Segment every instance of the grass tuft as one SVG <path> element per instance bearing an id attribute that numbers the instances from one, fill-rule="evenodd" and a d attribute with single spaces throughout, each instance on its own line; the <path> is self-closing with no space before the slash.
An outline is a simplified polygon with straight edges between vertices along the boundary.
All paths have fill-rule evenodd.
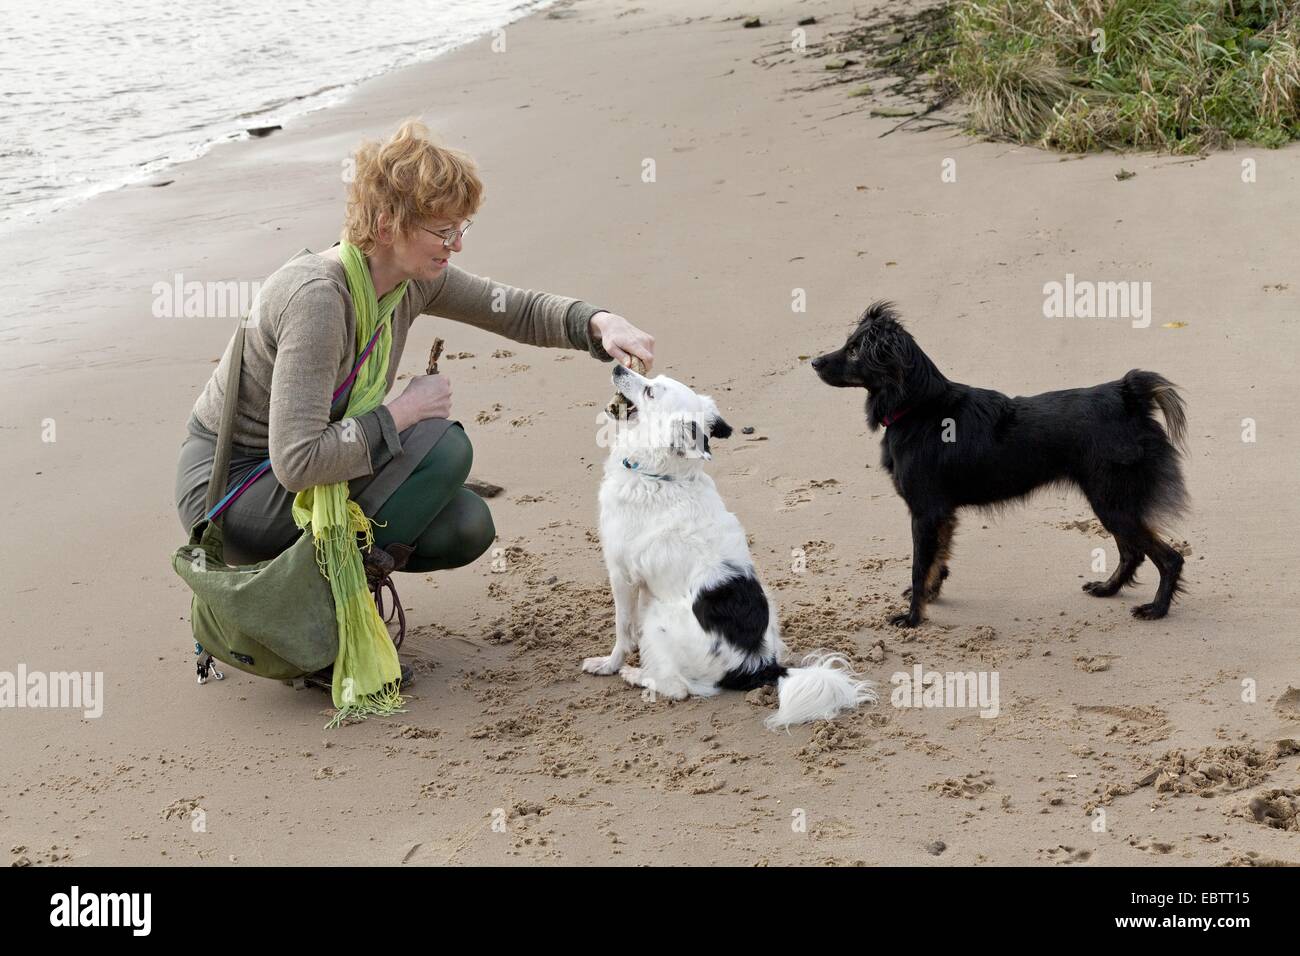
<path id="1" fill-rule="evenodd" d="M 1137 148 L 1189 154 L 1241 141 L 1277 147 L 1300 137 L 1300 2 L 1285 0 L 953 0 L 922 20 L 922 28 L 890 52 L 891 65 L 930 72 L 945 96 L 960 97 L 968 104 L 970 127 L 991 136 L 1066 151 Z"/>

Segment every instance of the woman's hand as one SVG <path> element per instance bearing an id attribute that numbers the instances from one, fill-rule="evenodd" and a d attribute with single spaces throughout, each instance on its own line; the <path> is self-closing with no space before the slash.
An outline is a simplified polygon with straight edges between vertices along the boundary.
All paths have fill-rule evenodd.
<path id="1" fill-rule="evenodd" d="M 636 327 L 620 315 L 604 311 L 595 313 L 590 320 L 590 330 L 592 338 L 598 338 L 604 350 L 622 365 L 630 367 L 632 356 L 640 357 L 649 372 L 653 363 L 654 337 Z"/>
<path id="2" fill-rule="evenodd" d="M 398 398 L 387 404 L 399 432 L 427 418 L 450 418 L 452 390 L 448 379 L 444 374 L 414 376 Z"/>

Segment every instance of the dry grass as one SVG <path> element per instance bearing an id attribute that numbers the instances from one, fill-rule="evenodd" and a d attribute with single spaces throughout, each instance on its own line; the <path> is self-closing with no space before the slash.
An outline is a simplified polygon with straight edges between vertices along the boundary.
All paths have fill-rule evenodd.
<path id="1" fill-rule="evenodd" d="M 1300 2 L 1277 0 L 954 0 L 913 20 L 905 42 L 893 45 L 877 64 L 910 73 L 929 72 L 945 97 L 959 98 L 968 105 L 971 129 L 991 136 L 1067 151 L 1136 148 L 1188 153 L 1244 141 L 1276 147 L 1300 137 Z"/>

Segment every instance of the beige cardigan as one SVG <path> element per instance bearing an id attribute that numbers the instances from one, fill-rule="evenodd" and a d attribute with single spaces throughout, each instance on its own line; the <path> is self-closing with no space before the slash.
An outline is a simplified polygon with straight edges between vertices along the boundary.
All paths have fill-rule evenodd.
<path id="1" fill-rule="evenodd" d="M 356 359 L 355 315 L 342 263 L 303 249 L 263 282 L 250 313 L 234 428 L 235 445 L 268 449 L 272 471 L 289 492 L 373 474 L 371 448 L 382 441 L 394 455 L 401 451 L 400 441 L 391 413 L 382 405 L 354 421 L 341 418 L 344 401 L 331 419 L 331 394 L 347 377 Z M 448 265 L 435 281 L 412 281 L 394 313 L 392 347 L 387 375 L 388 389 L 392 389 L 411 323 L 418 314 L 433 314 L 475 326 L 530 345 L 586 350 L 602 361 L 613 360 L 589 335 L 589 320 L 600 309 L 578 299 L 514 288 Z M 215 433 L 220 420 L 225 383 L 234 337 L 192 409 L 200 424 Z"/>

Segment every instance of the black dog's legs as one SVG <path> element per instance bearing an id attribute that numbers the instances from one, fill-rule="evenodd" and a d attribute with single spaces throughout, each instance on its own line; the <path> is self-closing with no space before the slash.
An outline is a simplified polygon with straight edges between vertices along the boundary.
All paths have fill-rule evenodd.
<path id="1" fill-rule="evenodd" d="M 1083 590 L 1096 596 L 1105 597 L 1113 595 L 1121 588 L 1131 583 L 1144 556 L 1149 557 L 1159 570 L 1160 581 L 1154 601 L 1132 608 L 1132 616 L 1142 619 L 1157 619 L 1166 616 L 1173 597 L 1183 589 L 1179 581 L 1184 561 L 1183 556 L 1159 538 L 1141 518 L 1104 504 L 1100 508 L 1094 501 L 1094 510 L 1103 526 L 1115 536 L 1120 552 L 1120 562 L 1111 578 L 1104 582 L 1093 582 L 1083 585 Z"/>
<path id="2" fill-rule="evenodd" d="M 1109 597 L 1115 595 L 1120 589 L 1133 583 L 1137 569 L 1145 559 L 1142 550 L 1130 537 L 1116 535 L 1116 541 L 1119 549 L 1120 559 L 1118 566 L 1108 580 L 1087 582 L 1081 587 L 1084 591 L 1097 597 Z"/>
<path id="3" fill-rule="evenodd" d="M 949 569 L 943 561 L 937 558 L 935 563 L 932 567 L 931 573 L 927 576 L 927 582 L 934 580 L 934 584 L 927 583 L 927 590 L 926 599 L 928 603 L 936 600 L 940 593 L 943 581 L 949 577 Z M 903 598 L 910 598 L 913 588 L 909 585 L 902 593 Z"/>
<path id="4" fill-rule="evenodd" d="M 951 515 L 912 515 L 913 552 L 912 583 L 909 610 L 890 616 L 889 623 L 902 627 L 915 627 L 922 621 L 927 592 L 927 582 L 940 554 L 941 530 L 945 525 L 951 527 L 954 523 Z M 951 538 L 951 529 L 946 536 Z"/>
<path id="5" fill-rule="evenodd" d="M 1153 602 L 1132 608 L 1131 612 L 1135 618 L 1152 620 L 1164 617 L 1175 594 L 1183 590 L 1180 580 L 1184 559 L 1180 553 L 1161 540 L 1151 530 L 1143 528 L 1143 536 L 1140 540 L 1141 547 L 1156 565 L 1160 573 L 1160 582 Z"/>
<path id="6" fill-rule="evenodd" d="M 951 556 L 952 539 L 957 523 L 956 515 L 951 515 L 941 521 L 938 531 L 939 536 L 935 559 L 932 563 L 926 576 L 926 585 L 925 602 L 931 602 L 937 599 L 941 591 L 943 583 L 949 576 L 948 562 Z M 913 589 L 910 585 L 903 593 L 904 598 L 910 598 Z"/>

